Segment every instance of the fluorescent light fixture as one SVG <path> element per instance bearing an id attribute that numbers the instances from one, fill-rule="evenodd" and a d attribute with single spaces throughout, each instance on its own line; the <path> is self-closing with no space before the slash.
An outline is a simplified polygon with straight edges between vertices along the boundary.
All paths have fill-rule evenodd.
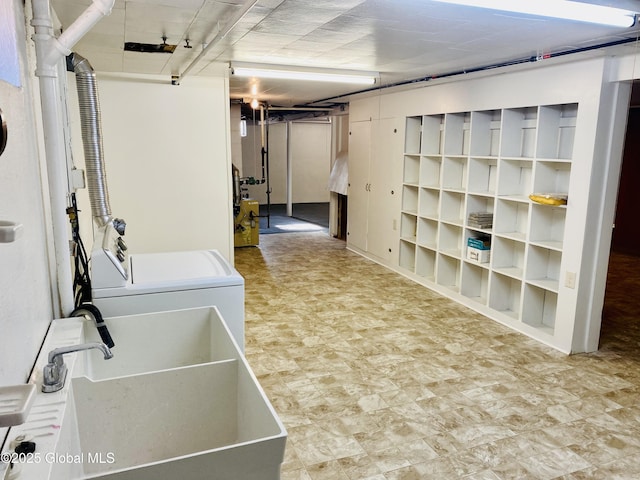
<path id="1" fill-rule="evenodd" d="M 618 27 L 630 27 L 634 25 L 636 20 L 636 12 L 623 9 L 566 0 L 434 0 L 439 2 L 467 6 L 490 9 L 548 17 L 608 25 Z"/>
<path id="2" fill-rule="evenodd" d="M 370 72 L 363 72 L 339 70 L 330 70 L 312 69 L 300 67 L 289 67 L 269 65 L 256 66 L 232 64 L 231 71 L 234 76 L 241 77 L 249 77 L 293 80 L 327 82 L 366 85 L 371 85 L 375 84 L 377 75 Z"/>

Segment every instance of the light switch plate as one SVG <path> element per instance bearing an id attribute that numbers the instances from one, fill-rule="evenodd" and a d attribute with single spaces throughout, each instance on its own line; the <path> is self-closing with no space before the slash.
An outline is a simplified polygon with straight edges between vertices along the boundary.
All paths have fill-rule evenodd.
<path id="1" fill-rule="evenodd" d="M 576 283 L 576 273 L 574 272 L 566 272 L 565 281 L 565 287 L 575 289 Z"/>

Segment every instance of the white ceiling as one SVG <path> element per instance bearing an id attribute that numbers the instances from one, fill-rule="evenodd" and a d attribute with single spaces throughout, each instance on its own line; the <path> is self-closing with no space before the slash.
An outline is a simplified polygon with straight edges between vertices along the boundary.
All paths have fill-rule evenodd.
<path id="1" fill-rule="evenodd" d="M 640 31 L 638 27 L 620 29 L 575 22 L 512 15 L 474 8 L 449 5 L 427 0 L 259 0 L 222 41 L 214 43 L 187 75 L 216 75 L 233 61 L 269 64 L 330 68 L 379 72 L 378 87 L 421 78 L 436 76 L 544 55 L 564 52 L 635 38 Z M 116 0 L 111 15 L 105 18 L 75 46 L 75 50 L 88 59 L 96 71 L 138 73 L 166 75 L 168 83 L 172 75 L 180 75 L 202 51 L 203 46 L 213 39 L 245 5 L 245 0 Z M 363 88 L 354 86 L 274 80 L 257 84 L 253 94 L 251 81 L 231 76 L 230 81 L 231 98 L 257 98 L 273 105 L 288 106 L 304 104 L 346 94 Z M 53 7 L 63 27 L 68 26 L 92 0 L 52 0 Z M 161 43 L 164 34 L 168 43 L 178 45 L 173 54 L 124 52 L 124 42 Z M 603 4 L 640 11 L 640 0 L 592 0 L 588 3 Z M 637 49 L 636 41 L 607 51 Z M 602 54 L 603 49 L 589 50 L 590 54 Z M 187 38 L 193 48 L 184 48 Z"/>

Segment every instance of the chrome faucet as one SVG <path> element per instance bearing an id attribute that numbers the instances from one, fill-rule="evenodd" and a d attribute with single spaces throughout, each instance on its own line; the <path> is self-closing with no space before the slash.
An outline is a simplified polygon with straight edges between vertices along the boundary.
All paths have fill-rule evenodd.
<path id="1" fill-rule="evenodd" d="M 111 350 L 105 344 L 97 342 L 91 342 L 89 343 L 81 344 L 64 347 L 56 348 L 50 351 L 48 357 L 48 363 L 43 369 L 43 379 L 42 392 L 46 393 L 50 393 L 58 391 L 63 388 L 67 373 L 67 367 L 63 360 L 63 354 L 92 349 L 99 349 L 103 353 L 105 361 L 113 357 Z"/>

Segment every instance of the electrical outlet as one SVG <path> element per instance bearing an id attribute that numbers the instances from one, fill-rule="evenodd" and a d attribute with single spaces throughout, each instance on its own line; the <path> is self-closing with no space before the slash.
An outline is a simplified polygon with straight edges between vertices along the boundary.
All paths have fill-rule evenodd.
<path id="1" fill-rule="evenodd" d="M 86 188 L 85 173 L 82 169 L 73 168 L 71 171 L 71 176 L 72 188 L 76 190 L 78 189 L 82 189 Z"/>
<path id="2" fill-rule="evenodd" d="M 565 287 L 575 289 L 576 283 L 576 273 L 574 272 L 566 272 L 565 281 Z"/>
<path id="3" fill-rule="evenodd" d="M 393 229 L 394 231 L 397 230 L 397 220 L 395 219 L 393 219 Z"/>

